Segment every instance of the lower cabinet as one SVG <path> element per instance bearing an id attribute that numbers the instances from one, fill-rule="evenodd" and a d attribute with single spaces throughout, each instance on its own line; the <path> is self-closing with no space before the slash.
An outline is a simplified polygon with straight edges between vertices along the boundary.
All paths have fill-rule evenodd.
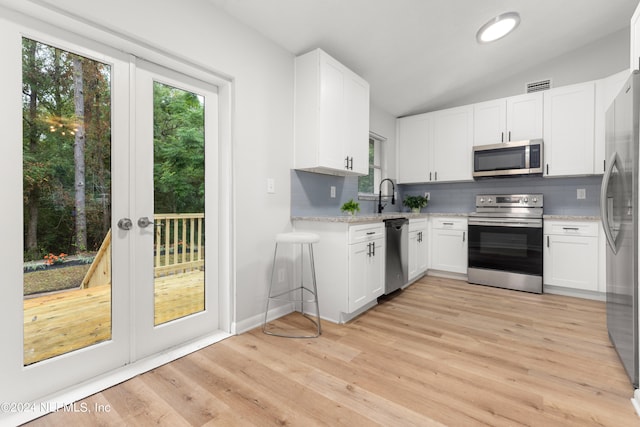
<path id="1" fill-rule="evenodd" d="M 427 218 L 421 218 L 419 219 L 409 219 L 408 238 L 408 280 L 412 281 L 426 272 L 428 264 L 428 259 Z"/>
<path id="2" fill-rule="evenodd" d="M 384 223 L 380 222 L 354 225 L 344 222 L 297 220 L 293 223 L 296 231 L 312 232 L 320 235 L 320 241 L 314 245 L 314 253 L 320 312 L 321 318 L 338 323 L 344 323 L 377 303 L 377 298 L 384 293 L 386 241 Z"/>
<path id="3" fill-rule="evenodd" d="M 601 265 L 599 257 L 599 224 L 594 222 L 546 220 L 544 224 L 544 285 L 582 291 L 599 292 L 599 269 Z M 544 289 L 552 292 L 556 289 Z"/>
<path id="4" fill-rule="evenodd" d="M 453 273 L 466 274 L 467 272 L 468 247 L 467 236 L 467 219 L 458 217 L 436 217 L 432 219 L 432 224 L 430 237 L 431 245 L 431 269 Z"/>

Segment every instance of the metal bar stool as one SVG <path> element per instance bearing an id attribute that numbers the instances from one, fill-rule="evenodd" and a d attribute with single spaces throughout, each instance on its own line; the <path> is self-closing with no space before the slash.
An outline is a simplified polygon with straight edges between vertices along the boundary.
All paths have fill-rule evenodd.
<path id="1" fill-rule="evenodd" d="M 276 243 L 274 253 L 270 283 L 269 287 L 264 321 L 262 329 L 265 334 L 289 338 L 313 338 L 318 337 L 321 333 L 320 317 L 313 251 L 313 244 L 319 242 L 319 236 L 313 233 L 293 232 L 288 233 L 280 233 L 276 235 Z M 315 331 L 307 335 L 296 335 L 277 332 L 267 329 L 267 318 L 269 310 L 269 305 L 272 300 L 278 300 L 296 303 L 300 303 L 301 312 L 304 318 L 308 319 L 315 327 Z M 294 288 L 278 292 L 273 295 L 274 276 L 276 268 L 276 261 L 279 244 L 300 244 L 300 285 Z M 311 272 L 312 288 L 309 288 L 304 285 L 304 273 L 303 269 L 304 261 L 304 245 L 307 245 Z M 315 304 L 316 315 L 315 319 L 305 313 L 304 306 L 305 302 Z M 295 293 L 299 291 L 299 298 Z"/>

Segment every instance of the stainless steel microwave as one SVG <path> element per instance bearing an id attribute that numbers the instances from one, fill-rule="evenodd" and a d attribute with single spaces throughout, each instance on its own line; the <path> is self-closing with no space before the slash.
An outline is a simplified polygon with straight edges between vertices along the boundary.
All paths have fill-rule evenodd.
<path id="1" fill-rule="evenodd" d="M 474 147 L 473 152 L 473 177 L 478 178 L 525 175 L 543 174 L 543 139 L 530 140 L 495 144 L 479 146 Z"/>

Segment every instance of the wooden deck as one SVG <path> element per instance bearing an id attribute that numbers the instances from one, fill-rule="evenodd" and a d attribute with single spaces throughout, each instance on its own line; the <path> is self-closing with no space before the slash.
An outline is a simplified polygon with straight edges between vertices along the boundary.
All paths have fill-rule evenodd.
<path id="1" fill-rule="evenodd" d="M 107 340 L 111 338 L 111 284 L 81 289 L 77 289 L 24 300 L 24 363 L 27 365 Z M 195 270 L 187 273 L 156 278 L 155 319 L 156 325 L 204 310 L 204 271 Z"/>

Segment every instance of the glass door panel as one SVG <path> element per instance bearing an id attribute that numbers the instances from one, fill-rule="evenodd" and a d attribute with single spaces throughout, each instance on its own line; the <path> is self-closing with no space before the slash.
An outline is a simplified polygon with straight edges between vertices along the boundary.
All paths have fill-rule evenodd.
<path id="1" fill-rule="evenodd" d="M 153 81 L 153 126 L 154 162 L 153 166 L 154 222 L 155 229 L 154 246 L 154 324 L 157 325 L 202 311 L 205 307 L 204 281 L 205 259 L 204 255 L 205 159 L 204 147 L 205 133 L 205 101 L 204 96 L 159 82 Z"/>
<path id="2" fill-rule="evenodd" d="M 109 65 L 23 37 L 22 43 L 23 187 L 24 242 L 23 261 L 24 366 L 111 339 L 111 160 L 111 69 Z"/>
<path id="3" fill-rule="evenodd" d="M 218 186 L 217 159 L 217 89 L 213 86 L 171 70 L 141 60 L 136 63 L 136 114 L 135 157 L 132 173 L 135 177 L 135 265 L 135 297 L 136 359 L 190 340 L 216 330 L 218 326 L 217 271 L 217 190 Z"/>

